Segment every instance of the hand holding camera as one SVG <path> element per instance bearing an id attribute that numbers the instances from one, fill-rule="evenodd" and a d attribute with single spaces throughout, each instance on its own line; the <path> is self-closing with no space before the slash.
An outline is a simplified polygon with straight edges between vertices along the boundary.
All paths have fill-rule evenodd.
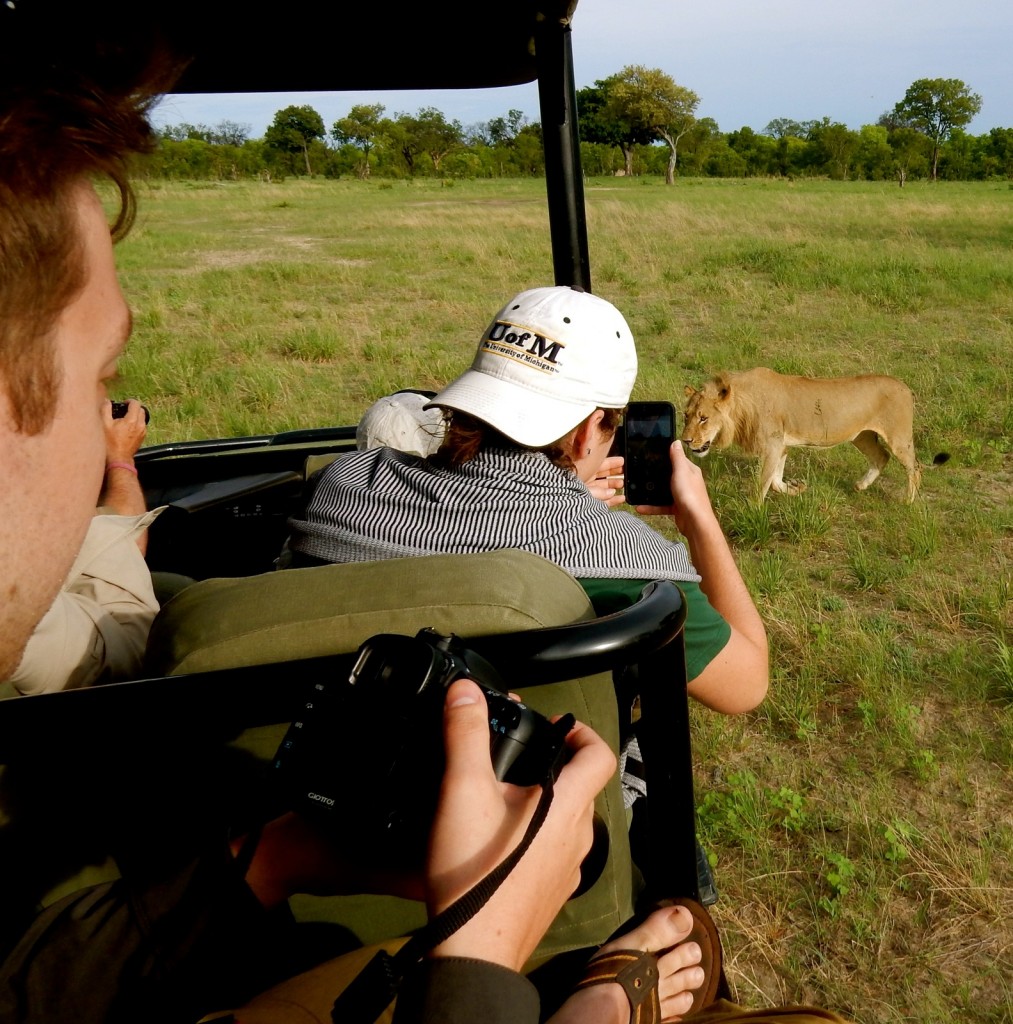
<path id="1" fill-rule="evenodd" d="M 567 756 L 566 736 L 574 723 L 571 715 L 552 723 L 524 703 L 509 699 L 494 668 L 454 637 L 445 637 L 425 628 L 414 637 L 391 634 L 377 635 L 361 645 L 348 679 L 319 684 L 288 731 L 275 757 L 275 773 L 293 808 L 316 822 L 383 868 L 411 870 L 422 866 L 445 767 L 441 727 L 446 689 L 458 678 L 474 679 L 486 701 L 491 762 L 496 779 L 525 787 L 535 786 L 559 771 Z"/>
<path id="2" fill-rule="evenodd" d="M 117 419 L 125 417 L 130 408 L 130 401 L 111 401 L 112 413 L 112 418 Z M 146 425 L 150 422 L 150 412 L 146 406 L 140 405 L 144 416 L 144 420 Z"/>
<path id="3" fill-rule="evenodd" d="M 131 464 L 136 453 L 145 440 L 149 415 L 148 410 L 136 400 L 110 402 L 111 418 L 104 420 L 104 426 L 106 442 L 106 459 L 107 465 Z"/>
<path id="4" fill-rule="evenodd" d="M 594 882 L 602 866 L 587 852 L 595 847 L 603 858 L 609 847 L 594 830 L 601 822 L 593 816 L 593 800 L 617 768 L 611 748 L 590 728 L 579 723 L 566 736 L 567 758 L 555 783 L 552 806 L 530 847 L 482 909 L 434 949 L 435 955 L 477 957 L 517 970 L 527 960 L 565 902 L 578 890 Z M 491 776 L 484 747 L 485 713 L 479 702 L 469 701 L 470 681 L 452 683 L 444 718 L 448 756 L 441 796 L 432 832 L 426 872 L 427 905 L 431 917 L 437 916 L 493 869 L 518 845 L 540 798 L 540 790 L 499 786 Z"/>

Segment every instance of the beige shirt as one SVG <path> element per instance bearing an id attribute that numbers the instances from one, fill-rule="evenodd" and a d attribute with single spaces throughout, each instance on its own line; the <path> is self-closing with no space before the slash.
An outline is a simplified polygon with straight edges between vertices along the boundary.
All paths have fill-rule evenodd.
<path id="1" fill-rule="evenodd" d="M 139 516 L 97 514 L 92 520 L 81 549 L 59 594 L 29 640 L 22 661 L 9 683 L 22 695 L 42 693 L 132 678 L 139 672 L 148 634 L 159 607 L 154 594 L 150 573 L 135 539 L 162 512 L 160 508 Z"/>

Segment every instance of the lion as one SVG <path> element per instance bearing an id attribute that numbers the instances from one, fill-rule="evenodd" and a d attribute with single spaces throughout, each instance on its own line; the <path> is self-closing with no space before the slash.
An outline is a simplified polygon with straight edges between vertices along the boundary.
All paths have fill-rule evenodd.
<path id="1" fill-rule="evenodd" d="M 913 502 L 922 479 L 913 441 L 913 396 L 909 387 L 897 378 L 881 375 L 865 375 L 836 378 L 813 378 L 780 374 L 763 367 L 739 372 L 720 372 L 699 390 L 686 386 L 685 426 L 681 440 L 700 458 L 713 447 L 721 449 L 733 444 L 761 459 L 759 501 L 763 500 L 771 488 L 777 493 L 797 494 L 806 488 L 802 482 L 786 482 L 783 477 L 788 448 L 796 446 L 829 447 L 850 441 L 867 459 L 870 467 L 854 485 L 859 492 L 867 489 L 878 477 L 893 453 L 907 471 L 906 501 Z M 946 461 L 942 452 L 934 461 Z"/>

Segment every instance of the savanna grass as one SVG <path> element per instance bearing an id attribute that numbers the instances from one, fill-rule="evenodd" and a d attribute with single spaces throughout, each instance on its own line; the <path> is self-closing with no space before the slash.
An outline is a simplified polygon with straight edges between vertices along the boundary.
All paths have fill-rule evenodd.
<path id="1" fill-rule="evenodd" d="M 1013 191 L 1005 184 L 680 180 L 671 188 L 653 180 L 585 182 L 593 286 L 625 311 L 637 340 L 642 365 L 634 398 L 682 401 L 683 389 L 720 370 L 766 365 L 779 371 L 824 376 L 872 372 L 898 375 L 916 395 L 915 441 L 925 472 L 916 503 L 903 503 L 904 474 L 893 460 L 868 492 L 853 491 L 865 462 L 851 446 L 789 454 L 786 474 L 809 485 L 803 495 L 756 501 L 756 463 L 736 451 L 712 452 L 702 464 L 718 512 L 769 630 L 772 670 L 770 695 L 756 712 L 730 719 L 692 707 L 701 830 L 722 896 L 714 908 L 726 945 L 726 970 L 740 1001 L 753 1005 L 806 1001 L 832 1006 L 863 1024 L 950 1021 L 984 1024 L 1013 1019 L 1013 658 Z M 487 320 L 515 291 L 553 280 L 542 181 L 397 182 L 307 181 L 142 187 L 140 222 L 117 254 L 137 322 L 118 395 L 137 395 L 153 410 L 149 442 L 352 423 L 378 395 L 400 387 L 437 388 L 466 367 Z M 930 469 L 939 451 L 952 458 Z"/>

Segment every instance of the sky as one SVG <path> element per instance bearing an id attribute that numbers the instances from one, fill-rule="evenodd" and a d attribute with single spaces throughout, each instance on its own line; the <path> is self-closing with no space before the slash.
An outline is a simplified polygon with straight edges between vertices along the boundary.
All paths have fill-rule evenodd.
<path id="1" fill-rule="evenodd" d="M 983 98 L 981 113 L 966 127 L 969 134 L 982 135 L 994 127 L 1013 127 L 1013 2 L 1006 0 L 798 0 L 579 0 L 573 19 L 573 45 L 576 88 L 590 86 L 632 64 L 661 69 L 701 97 L 696 116 L 712 118 L 724 133 L 746 126 L 760 132 L 775 118 L 840 121 L 855 130 L 876 120 L 902 99 L 908 86 L 919 78 L 957 78 Z M 530 122 L 540 120 L 535 85 L 499 89 L 420 92 L 358 92 L 169 96 L 154 111 L 157 125 L 184 123 L 213 125 L 225 119 L 251 126 L 251 137 L 261 137 L 277 111 L 290 104 L 310 104 L 321 114 L 328 128 L 357 104 L 383 103 L 387 116 L 433 106 L 466 128 L 520 109 Z"/>

